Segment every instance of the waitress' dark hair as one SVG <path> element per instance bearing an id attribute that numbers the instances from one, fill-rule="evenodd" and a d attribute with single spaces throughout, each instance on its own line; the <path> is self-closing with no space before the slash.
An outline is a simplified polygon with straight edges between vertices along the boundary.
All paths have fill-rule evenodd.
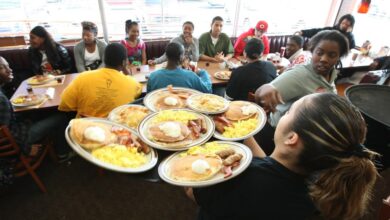
<path id="1" fill-rule="evenodd" d="M 172 42 L 168 44 L 166 48 L 166 56 L 168 60 L 175 63 L 179 65 L 181 63 L 181 59 L 184 53 L 184 49 L 182 45 L 174 42 Z"/>
<path id="2" fill-rule="evenodd" d="M 95 24 L 92 22 L 86 21 L 82 21 L 84 22 L 81 22 L 83 32 L 84 31 L 88 31 L 93 33 L 95 37 L 96 37 L 98 33 L 98 29 L 96 25 L 97 24 Z"/>
<path id="3" fill-rule="evenodd" d="M 300 106 L 294 110 L 294 118 L 290 125 L 290 130 L 297 133 L 303 145 L 302 151 L 298 157 L 297 165 L 302 168 L 308 173 L 313 175 L 313 181 L 309 183 L 310 195 L 318 208 L 325 219 L 359 219 L 364 213 L 367 207 L 371 192 L 378 174 L 374 164 L 372 160 L 376 153 L 369 150 L 363 146 L 367 128 L 364 120 L 358 109 L 353 106 L 344 98 L 332 93 L 318 93 L 304 97 Z"/>
<path id="4" fill-rule="evenodd" d="M 51 35 L 44 27 L 40 26 L 36 26 L 29 32 L 39 37 L 44 39 L 43 45 L 43 49 L 44 49 L 47 56 L 48 61 L 51 63 L 57 63 L 61 58 L 57 50 L 57 45 L 55 41 L 53 39 Z"/>
<path id="5" fill-rule="evenodd" d="M 316 48 L 319 43 L 324 40 L 332 41 L 336 42 L 339 46 L 339 51 L 340 57 L 344 57 L 344 56 L 348 55 L 349 49 L 349 42 L 347 38 L 342 34 L 338 31 L 334 30 L 326 30 L 319 32 L 310 39 L 309 44 L 309 50 L 313 53 L 315 48 Z"/>
<path id="6" fill-rule="evenodd" d="M 132 26 L 138 26 L 138 23 L 129 19 L 130 20 L 126 20 L 125 25 L 125 30 L 126 34 L 127 34 L 129 30 L 130 30 Z"/>

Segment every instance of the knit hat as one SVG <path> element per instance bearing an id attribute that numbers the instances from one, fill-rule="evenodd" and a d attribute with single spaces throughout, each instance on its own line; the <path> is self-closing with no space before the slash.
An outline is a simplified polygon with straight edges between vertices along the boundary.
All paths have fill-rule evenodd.
<path id="1" fill-rule="evenodd" d="M 266 32 L 268 28 L 268 23 L 265 21 L 262 20 L 260 21 L 256 24 L 256 28 L 258 31 L 262 31 Z"/>

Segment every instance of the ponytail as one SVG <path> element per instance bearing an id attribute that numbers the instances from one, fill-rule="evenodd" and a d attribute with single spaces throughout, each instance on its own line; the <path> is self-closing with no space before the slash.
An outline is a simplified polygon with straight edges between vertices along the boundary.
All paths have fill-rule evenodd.
<path id="1" fill-rule="evenodd" d="M 378 154 L 369 150 L 361 144 L 364 143 L 366 131 L 366 125 L 359 111 L 346 100 L 334 94 L 328 93 L 314 94 L 303 99 L 303 104 L 295 112 L 294 119 L 290 124 L 291 130 L 297 133 L 304 146 L 298 158 L 298 165 L 314 178 L 308 185 L 312 199 L 325 219 L 357 219 L 363 215 L 370 199 L 372 189 L 378 175 L 375 166 L 371 160 Z"/>
<path id="2" fill-rule="evenodd" d="M 377 174 L 378 176 L 374 163 L 368 158 L 362 158 L 355 156 L 341 159 L 337 165 L 331 169 L 327 169 L 319 173 L 315 181 L 309 185 L 310 195 L 325 219 L 342 219 L 346 220 L 351 219 L 358 219 L 364 214 L 365 208 L 370 200 L 371 196 L 371 192 L 376 180 Z"/>

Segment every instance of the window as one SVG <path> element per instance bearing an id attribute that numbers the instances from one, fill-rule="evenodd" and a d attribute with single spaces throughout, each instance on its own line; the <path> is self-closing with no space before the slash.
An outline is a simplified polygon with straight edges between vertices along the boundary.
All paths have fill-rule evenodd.
<path id="1" fill-rule="evenodd" d="M 390 11 L 388 10 L 390 7 L 390 1 L 386 0 L 374 0 L 376 1 L 371 1 L 371 5 L 367 14 L 361 14 L 357 13 L 357 9 L 359 5 L 360 1 L 357 1 L 353 15 L 354 15 L 355 19 L 355 24 L 353 32 L 357 46 L 362 46 L 364 41 L 369 40 L 372 44 L 372 51 L 374 54 L 379 51 L 381 47 L 386 46 L 390 47 L 390 29 L 387 27 L 390 27 Z"/>

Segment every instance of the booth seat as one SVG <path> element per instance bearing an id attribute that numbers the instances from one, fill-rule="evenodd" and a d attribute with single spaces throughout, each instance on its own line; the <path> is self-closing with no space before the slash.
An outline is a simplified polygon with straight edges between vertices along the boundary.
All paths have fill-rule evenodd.
<path id="1" fill-rule="evenodd" d="M 7 95 L 12 93 L 23 80 L 33 75 L 31 64 L 28 54 L 28 47 L 8 48 L 4 48 L 4 47 L 0 49 L 0 56 L 2 56 L 8 61 L 11 68 L 13 69 L 14 79 L 13 83 L 9 85 L 5 88 Z M 151 59 L 159 57 L 165 52 L 165 48 L 170 41 L 168 38 L 163 40 L 145 41 L 146 47 L 147 59 Z M 281 47 L 286 46 L 288 35 L 280 35 L 276 36 L 269 36 L 270 48 L 270 53 L 279 52 Z M 70 46 L 65 46 L 73 60 L 74 64 L 73 53 L 73 49 L 74 45 Z M 236 38 L 231 38 L 233 44 L 236 40 Z M 74 65 L 73 70 L 76 73 L 76 69 Z"/>

